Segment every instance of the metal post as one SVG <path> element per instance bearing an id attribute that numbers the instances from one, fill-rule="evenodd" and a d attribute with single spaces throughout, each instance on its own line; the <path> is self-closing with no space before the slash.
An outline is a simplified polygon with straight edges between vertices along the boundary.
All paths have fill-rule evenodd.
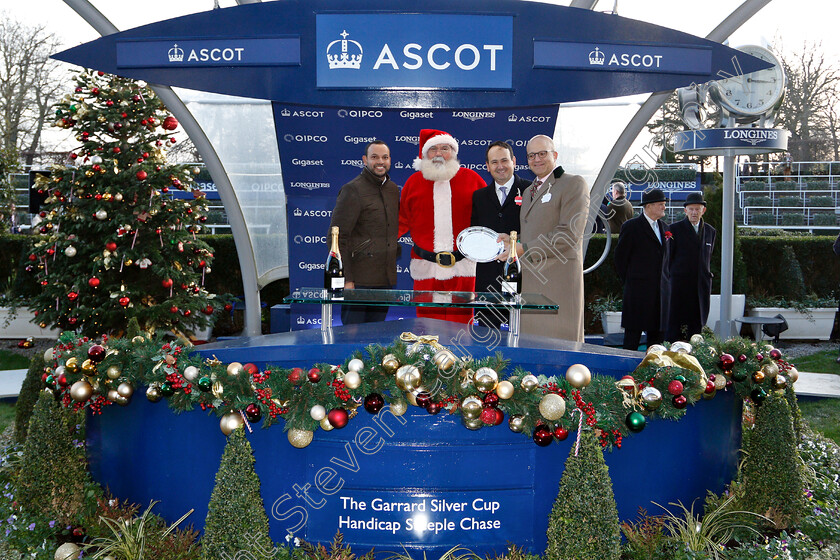
<path id="1" fill-rule="evenodd" d="M 732 294 L 733 274 L 734 238 L 735 174 L 736 159 L 734 155 L 725 155 L 723 165 L 723 201 L 721 227 L 721 281 L 720 318 L 717 336 L 725 340 L 732 336 L 733 325 L 730 319 L 732 306 L 731 301 Z"/>

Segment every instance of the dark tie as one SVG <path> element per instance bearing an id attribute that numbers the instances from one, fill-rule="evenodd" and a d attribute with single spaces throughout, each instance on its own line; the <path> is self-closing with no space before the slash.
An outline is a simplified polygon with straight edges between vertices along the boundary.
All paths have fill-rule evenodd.
<path id="1" fill-rule="evenodd" d="M 530 189 L 530 193 L 531 201 L 535 198 L 536 194 L 540 187 L 543 181 L 542 181 L 538 179 L 531 185 Z"/>

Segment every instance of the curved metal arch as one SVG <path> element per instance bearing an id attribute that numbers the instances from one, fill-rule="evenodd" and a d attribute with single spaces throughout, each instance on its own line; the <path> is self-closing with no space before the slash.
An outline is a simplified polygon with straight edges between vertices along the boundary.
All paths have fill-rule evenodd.
<path id="1" fill-rule="evenodd" d="M 260 299 L 252 241 L 238 199 L 222 162 L 203 130 L 191 112 L 170 87 L 149 84 L 166 106 L 177 118 L 199 152 L 216 185 L 227 214 L 237 251 L 242 277 L 245 302 L 245 317 L 243 334 L 247 336 L 257 336 L 261 334 Z M 119 32 L 118 28 L 111 23 L 102 13 L 87 0 L 64 0 L 67 5 L 103 36 Z M 238 0 L 245 3 L 249 0 Z"/>

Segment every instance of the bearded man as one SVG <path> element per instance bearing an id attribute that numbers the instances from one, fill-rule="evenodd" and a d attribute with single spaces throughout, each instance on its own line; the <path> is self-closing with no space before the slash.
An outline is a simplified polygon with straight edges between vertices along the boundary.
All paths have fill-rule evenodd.
<path id="1" fill-rule="evenodd" d="M 419 156 L 412 165 L 417 172 L 410 176 L 401 192 L 399 216 L 399 237 L 410 231 L 414 245 L 411 256 L 410 271 L 416 291 L 475 291 L 475 262 L 464 257 L 455 247 L 455 240 L 461 231 L 470 225 L 473 192 L 486 185 L 476 172 L 461 166 L 457 158 L 458 142 L 446 132 L 432 129 L 420 130 L 419 143 Z M 472 310 L 418 307 L 417 316 L 447 320 L 464 324 L 472 321 Z"/>

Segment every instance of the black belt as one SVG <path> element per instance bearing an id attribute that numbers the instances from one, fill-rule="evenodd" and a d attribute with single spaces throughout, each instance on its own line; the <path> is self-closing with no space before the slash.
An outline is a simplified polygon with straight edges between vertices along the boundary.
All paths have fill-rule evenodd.
<path id="1" fill-rule="evenodd" d="M 455 263 L 465 258 L 465 256 L 456 250 L 452 252 L 439 252 L 437 253 L 425 250 L 414 244 L 413 249 L 414 253 L 419 257 L 423 259 L 437 264 L 440 266 L 447 268 L 453 267 Z"/>

